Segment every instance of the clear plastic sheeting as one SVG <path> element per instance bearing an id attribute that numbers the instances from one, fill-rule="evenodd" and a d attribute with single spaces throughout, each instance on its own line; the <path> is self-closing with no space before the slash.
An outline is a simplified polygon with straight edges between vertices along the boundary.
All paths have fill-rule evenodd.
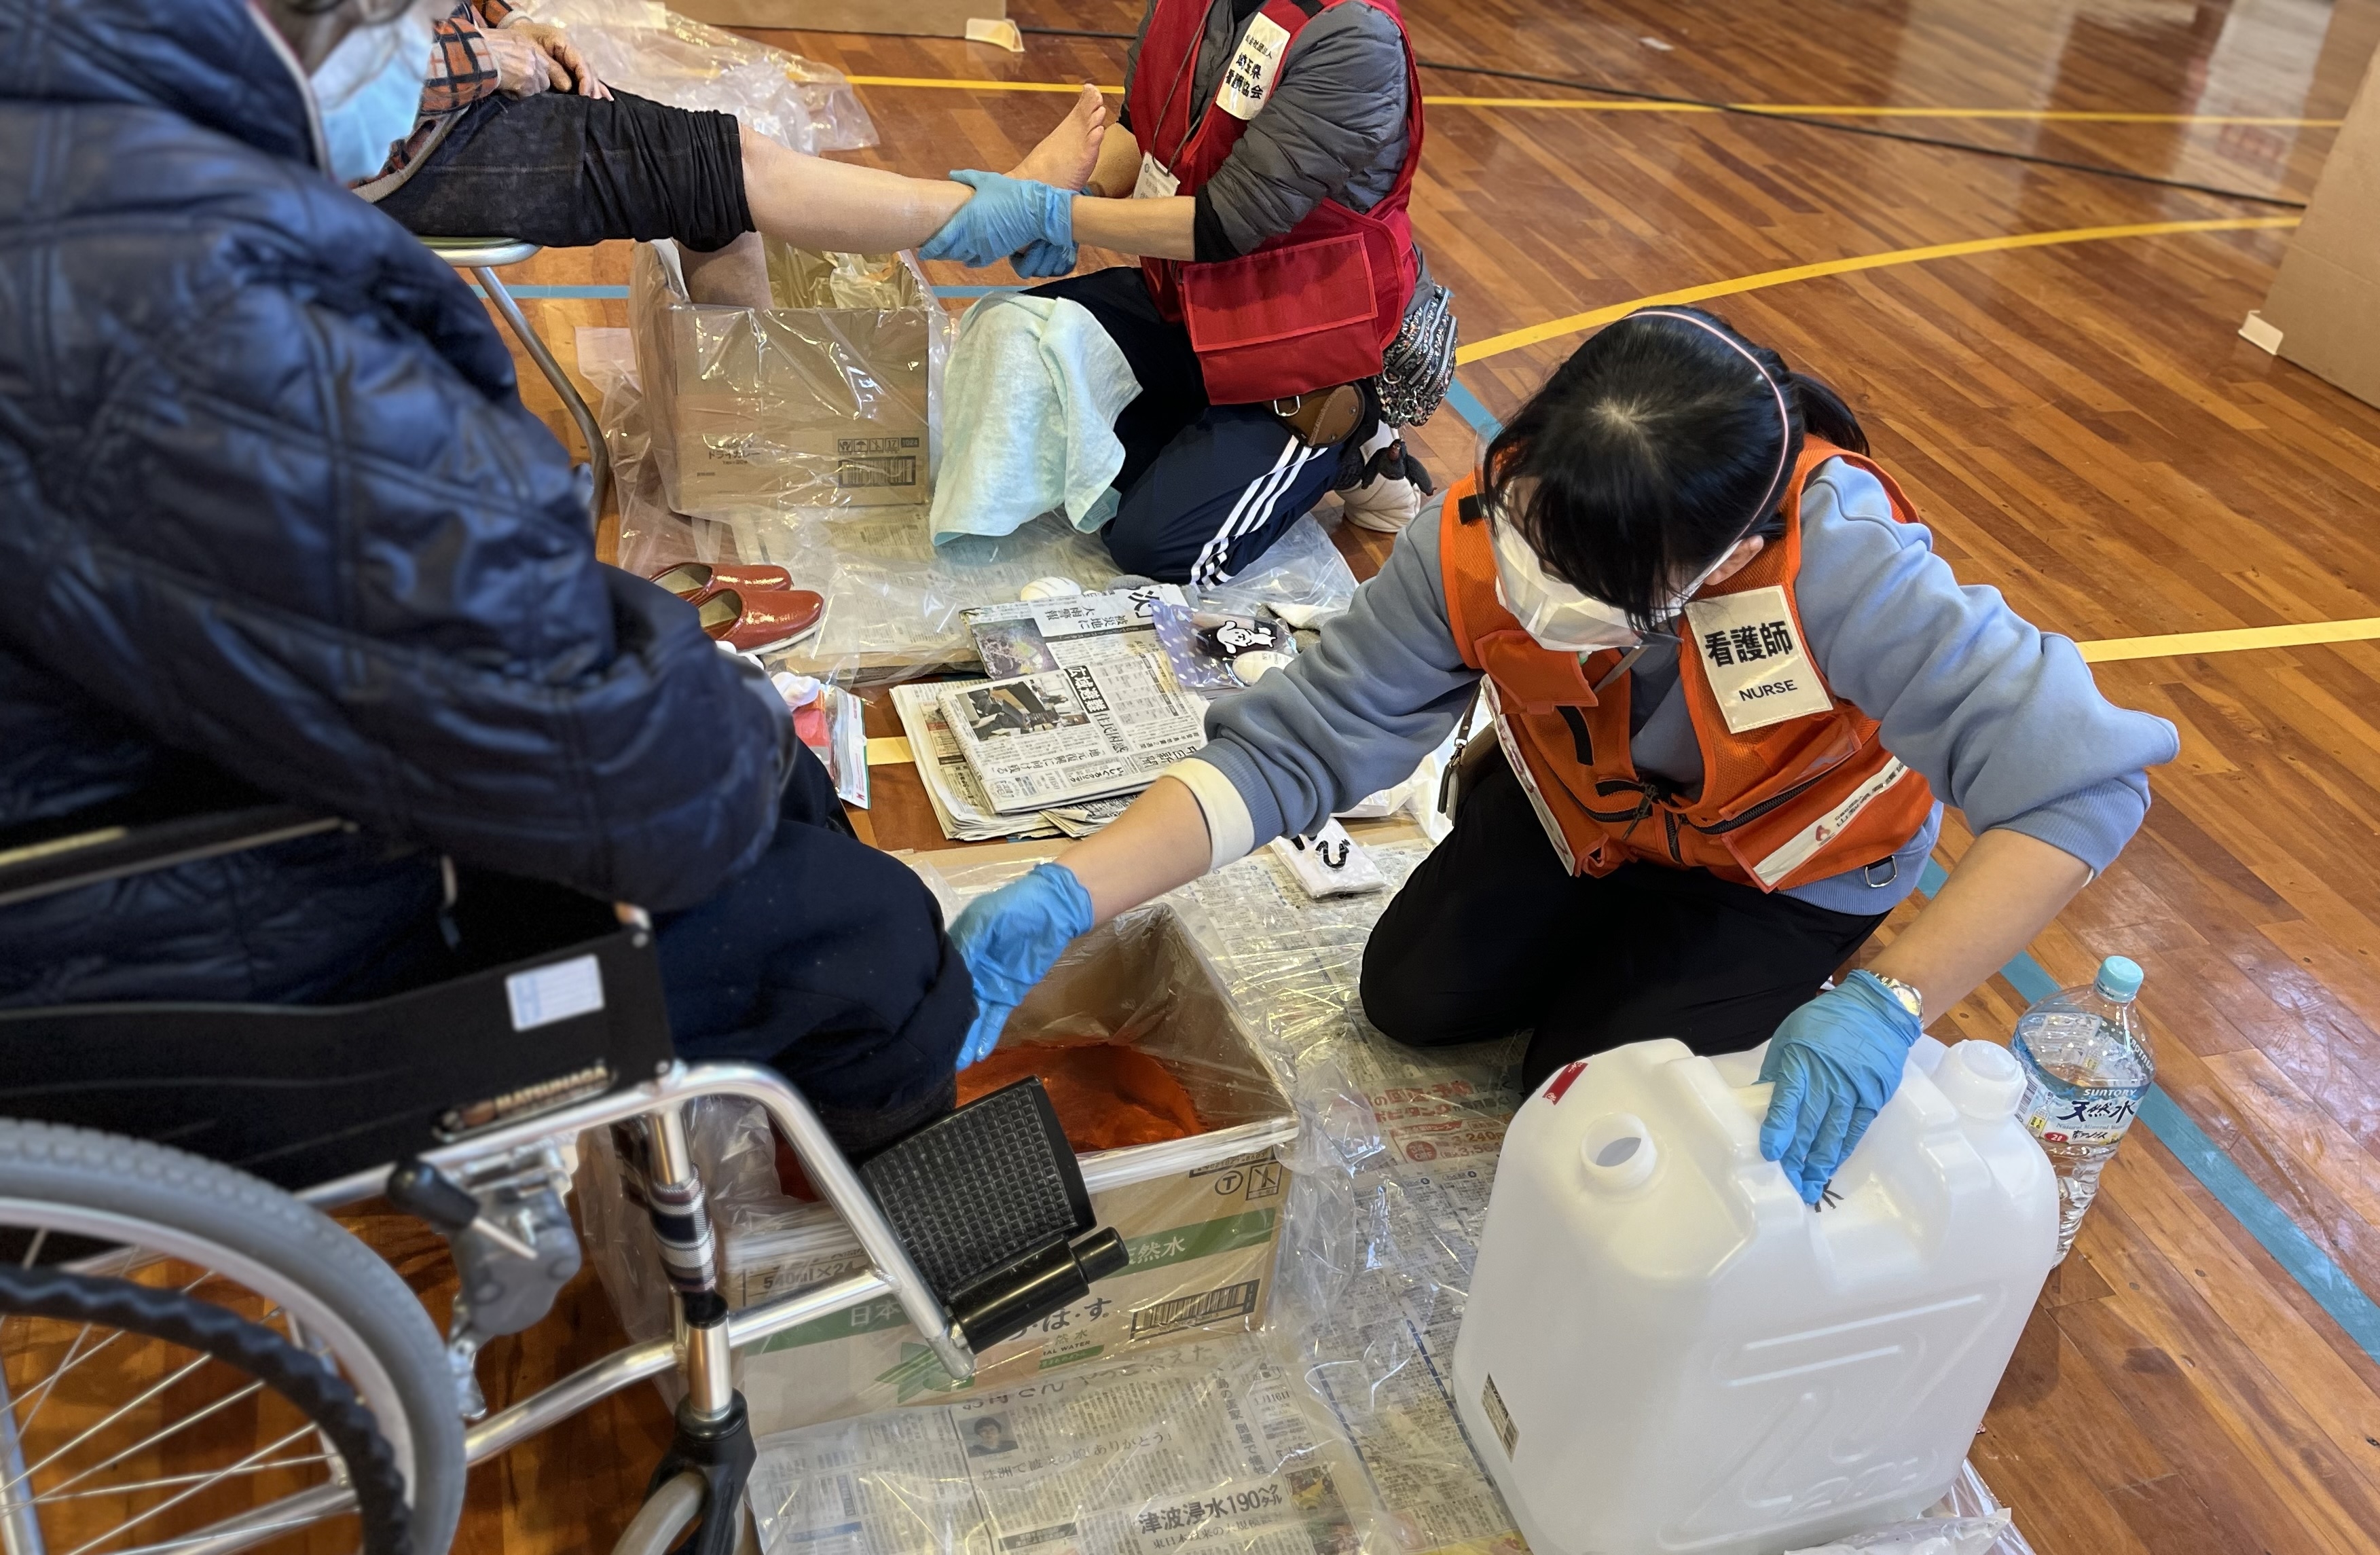
<path id="1" fill-rule="evenodd" d="M 1444 1389 L 1501 1136 L 1516 1103 L 1517 1040 L 1421 1052 L 1389 1044 L 1364 1021 L 1356 994 L 1363 947 L 1387 897 L 1308 899 L 1268 851 L 1184 888 L 1170 898 L 1205 946 L 1302 1120 L 1270 1324 L 1260 1335 L 1151 1359 L 1175 1377 L 1232 1379 L 1253 1366 L 1293 1379 L 1283 1418 L 1328 1420 L 1331 1431 L 1301 1452 L 1344 1454 L 1331 1487 L 1346 1509 L 1344 1542 L 1324 1545 L 1306 1528 L 1228 1533 L 1243 1549 L 1363 1550 L 1375 1555 L 1521 1555 L 1521 1539 L 1463 1434 Z M 1144 1435 L 1172 1441 L 1181 1412 L 1200 1407 L 1232 1427 L 1224 1394 L 1194 1392 L 1135 1397 L 1132 1414 L 1037 1416 L 1036 1452 L 1102 1466 L 1013 1525 L 965 1500 L 976 1460 L 960 1460 L 968 1403 L 993 1410 L 992 1398 L 895 1413 L 764 1441 L 763 1528 L 771 1555 L 792 1555 L 838 1528 L 859 1549 L 892 1507 L 912 1520 L 872 1549 L 951 1552 L 1026 1548 L 1011 1537 L 1030 1527 L 1056 1549 L 1168 1549 L 1211 1535 L 1114 1523 L 1112 1508 L 1174 1503 L 1172 1460 L 1114 1451 Z M 1903 1555 L 2032 1555 L 2012 1524 L 1977 1543 L 2001 1507 L 1969 1464 L 1917 1541 L 1873 1545 Z M 1030 868 L 1031 860 L 970 865 L 941 854 L 935 873 L 954 902 L 993 888 Z M 1401 885 L 1427 850 L 1417 841 L 1366 844 L 1392 885 Z M 1089 1392 L 1107 1372 L 1056 1373 Z M 775 1518 L 769 1506 L 807 1507 L 801 1515 Z"/>
<path id="2" fill-rule="evenodd" d="M 1267 608 L 1296 626 L 1312 626 L 1347 609 L 1357 583 L 1349 565 L 1314 513 L 1308 512 L 1287 529 L 1251 568 L 1204 591 L 1200 600 L 1207 606 L 1245 614 Z"/>
<path id="3" fill-rule="evenodd" d="M 654 0 L 528 0 L 515 6 L 541 20 L 564 25 L 599 78 L 618 90 L 679 108 L 730 112 L 743 127 L 798 152 L 813 153 L 873 146 L 877 138 L 872 119 L 839 70 L 681 16 Z"/>
<path id="4" fill-rule="evenodd" d="M 1215 1555 L 1349 1555 L 1378 1545 L 1362 1496 L 1350 1500 L 1345 1488 L 1362 1478 L 1339 1433 L 1290 1369 L 1253 1338 L 1199 1343 L 1123 1364 L 1077 1370 L 934 1406 L 905 1408 L 771 1438 L 752 1474 L 750 1500 L 762 1548 L 771 1555 L 929 1555 L 1032 1550 L 1037 1555 L 1162 1555 L 1188 1545 Z"/>

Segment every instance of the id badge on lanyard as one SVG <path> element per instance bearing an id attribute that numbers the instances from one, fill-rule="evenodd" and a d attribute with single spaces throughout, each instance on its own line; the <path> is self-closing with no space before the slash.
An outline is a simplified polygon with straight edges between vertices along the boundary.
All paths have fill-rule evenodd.
<path id="1" fill-rule="evenodd" d="M 1144 152 L 1132 198 L 1137 200 L 1172 197 L 1178 191 L 1180 180 L 1149 152 Z"/>

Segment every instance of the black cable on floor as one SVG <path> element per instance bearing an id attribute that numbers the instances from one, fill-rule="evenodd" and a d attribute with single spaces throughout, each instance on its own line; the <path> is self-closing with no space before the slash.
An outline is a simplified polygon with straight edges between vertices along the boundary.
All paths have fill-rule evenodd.
<path id="1" fill-rule="evenodd" d="M 2131 171 L 2111 165 L 2087 163 L 1956 140 L 1697 98 L 1622 89 L 1589 80 L 1417 58 L 1419 67 L 1451 73 L 1464 73 L 1550 85 L 1617 98 L 1698 108 L 1736 115 L 2002 159 L 2207 195 L 2217 198 L 2297 210 L 2305 210 L 2307 202 Z M 1026 33 L 1131 41 L 1135 34 L 1090 30 L 1024 27 Z"/>

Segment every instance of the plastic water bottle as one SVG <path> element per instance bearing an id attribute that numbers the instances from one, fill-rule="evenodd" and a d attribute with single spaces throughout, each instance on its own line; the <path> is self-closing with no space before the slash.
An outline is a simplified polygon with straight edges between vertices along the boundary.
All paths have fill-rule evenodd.
<path id="1" fill-rule="evenodd" d="M 2134 1119 L 2155 1075 L 2155 1059 L 2144 1025 L 2134 1002 L 2143 978 L 2140 966 L 2127 957 L 2106 958 L 2092 983 L 2063 990 L 2032 1006 L 2017 1023 L 2012 1048 L 2027 1076 L 2027 1088 L 2019 1113 L 2051 1160 L 2059 1185 L 2058 1257 L 2070 1251 L 2082 1216 L 2095 1197 L 2101 1173 Z"/>

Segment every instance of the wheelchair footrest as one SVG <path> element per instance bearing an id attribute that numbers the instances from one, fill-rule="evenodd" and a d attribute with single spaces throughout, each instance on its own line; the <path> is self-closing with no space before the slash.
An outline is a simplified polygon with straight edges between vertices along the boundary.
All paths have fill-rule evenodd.
<path id="1" fill-rule="evenodd" d="M 927 1281 L 978 1350 L 1019 1332 L 1083 1294 L 1091 1282 L 1123 1270 L 1129 1256 L 1114 1232 L 1094 1232 L 1096 1221 L 1076 1160 L 1039 1079 L 1029 1077 L 969 1103 L 881 1151 L 859 1167 L 860 1174 Z"/>

